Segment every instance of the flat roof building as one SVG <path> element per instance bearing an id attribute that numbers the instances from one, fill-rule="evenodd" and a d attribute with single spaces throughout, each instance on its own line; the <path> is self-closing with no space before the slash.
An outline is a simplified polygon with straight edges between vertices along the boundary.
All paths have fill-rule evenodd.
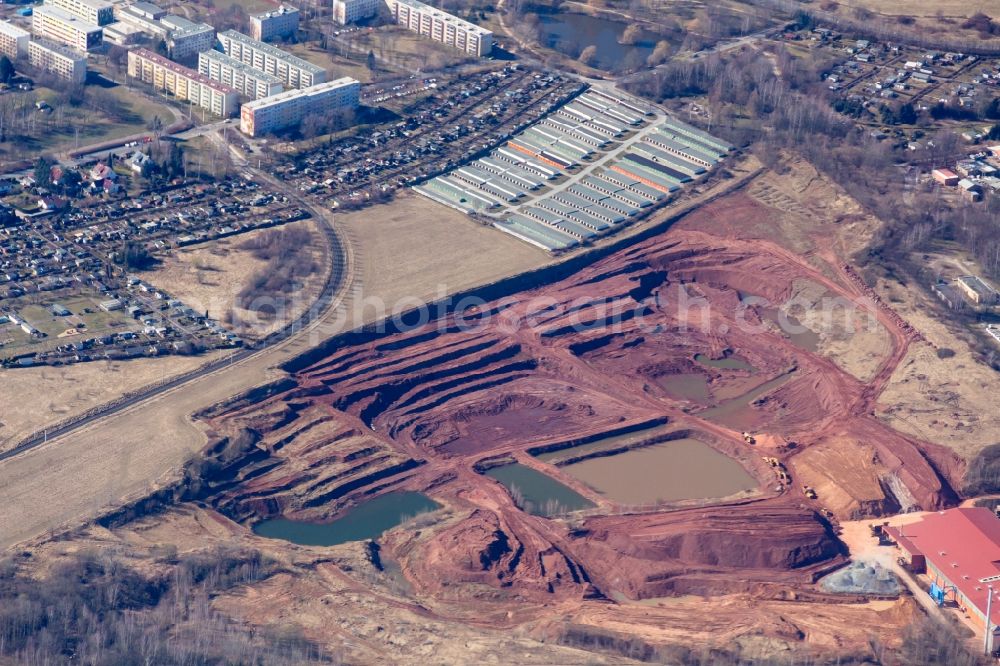
<path id="1" fill-rule="evenodd" d="M 357 22 L 376 15 L 380 6 L 385 4 L 385 0 L 333 0 L 333 17 L 336 22 L 342 25 Z"/>
<path id="2" fill-rule="evenodd" d="M 45 0 L 45 4 L 58 7 L 90 24 L 102 26 L 114 22 L 114 10 L 112 4 L 103 0 Z"/>
<path id="3" fill-rule="evenodd" d="M 987 603 L 992 590 L 993 600 L 990 622 L 993 627 L 1000 623 L 1000 521 L 992 511 L 984 507 L 966 507 L 925 514 L 921 520 L 898 527 L 889 527 L 885 530 L 893 539 L 913 572 L 926 574 L 931 583 L 930 595 L 939 603 L 953 601 L 966 612 L 971 620 L 981 631 L 985 629 Z"/>
<path id="4" fill-rule="evenodd" d="M 262 41 L 294 35 L 299 30 L 300 12 L 296 7 L 281 5 L 278 9 L 251 17 L 251 35 L 254 39 Z"/>
<path id="5" fill-rule="evenodd" d="M 213 49 L 215 45 L 215 28 L 205 23 L 195 23 L 183 17 L 168 14 L 160 19 L 160 23 L 168 28 L 167 47 L 171 58 L 177 60 L 186 60 L 193 57 L 202 52 Z"/>
<path id="6" fill-rule="evenodd" d="M 302 89 L 292 90 L 244 104 L 241 109 L 241 131 L 250 136 L 259 136 L 266 133 L 273 132 L 299 124 L 307 116 L 317 114 L 328 116 L 341 111 L 356 109 L 359 103 L 360 91 L 360 83 L 356 80 L 346 77 Z"/>
<path id="7" fill-rule="evenodd" d="M 176 97 L 208 110 L 217 116 L 228 117 L 235 115 L 239 107 L 239 93 L 234 89 L 146 49 L 136 49 L 128 53 L 128 75 L 150 85 L 159 91 Z"/>
<path id="8" fill-rule="evenodd" d="M 396 22 L 423 36 L 447 45 L 474 56 L 484 56 L 491 53 L 493 45 L 493 33 L 477 25 L 415 0 L 386 0 L 387 5 Z"/>
<path id="9" fill-rule="evenodd" d="M 35 8 L 32 17 L 32 32 L 36 35 L 84 52 L 99 47 L 102 43 L 102 30 L 98 25 L 89 23 L 78 17 L 60 8 L 49 5 L 44 5 Z"/>
<path id="10" fill-rule="evenodd" d="M 283 88 L 281 80 L 274 76 L 245 64 L 218 51 L 210 50 L 199 53 L 198 68 L 199 73 L 234 89 L 251 100 L 272 96 L 282 92 Z"/>
<path id="11" fill-rule="evenodd" d="M 30 40 L 30 33 L 6 21 L 0 21 L 0 52 L 13 60 L 28 55 L 28 44 Z"/>
<path id="12" fill-rule="evenodd" d="M 326 72 L 323 68 L 308 62 L 273 46 L 251 38 L 234 30 L 229 30 L 218 34 L 217 45 L 225 54 L 250 66 L 277 77 L 289 88 L 306 88 L 326 81 Z"/>
<path id="13" fill-rule="evenodd" d="M 154 4 L 147 2 L 135 2 L 126 6 L 117 6 L 115 10 L 116 16 L 119 22 L 124 23 L 155 37 L 165 38 L 170 30 L 159 21 L 168 14 L 165 10 Z"/>
<path id="14" fill-rule="evenodd" d="M 86 56 L 63 45 L 43 39 L 32 39 L 28 45 L 28 60 L 30 65 L 38 69 L 51 73 L 59 78 L 77 83 L 83 83 L 86 78 L 87 69 Z"/>
<path id="15" fill-rule="evenodd" d="M 104 41 L 121 46 L 127 46 L 138 42 L 140 37 L 145 33 L 134 26 L 121 21 L 117 21 L 102 27 Z"/>
<path id="16" fill-rule="evenodd" d="M 956 281 L 957 286 L 969 300 L 978 305 L 994 305 L 1000 302 L 1000 293 L 990 285 L 986 283 L 983 279 L 973 275 L 965 275 L 959 277 Z"/>

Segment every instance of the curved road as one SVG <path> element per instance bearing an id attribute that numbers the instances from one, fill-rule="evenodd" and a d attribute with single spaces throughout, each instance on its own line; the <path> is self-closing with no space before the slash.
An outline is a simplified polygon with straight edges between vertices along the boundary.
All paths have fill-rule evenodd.
<path id="1" fill-rule="evenodd" d="M 62 436 L 202 377 L 260 354 L 308 329 L 310 324 L 320 320 L 325 313 L 335 306 L 336 297 L 347 283 L 345 279 L 349 263 L 347 249 L 334 228 L 332 214 L 308 202 L 291 188 L 285 188 L 278 180 L 266 174 L 248 168 L 311 214 L 318 222 L 329 250 L 330 268 L 321 293 L 306 312 L 280 330 L 269 335 L 258 343 L 235 352 L 229 356 L 212 361 L 195 370 L 141 390 L 122 399 L 98 408 L 94 412 L 36 433 L 9 450 L 0 453 L 0 461 L 4 461 L 47 442 L 51 438 Z"/>

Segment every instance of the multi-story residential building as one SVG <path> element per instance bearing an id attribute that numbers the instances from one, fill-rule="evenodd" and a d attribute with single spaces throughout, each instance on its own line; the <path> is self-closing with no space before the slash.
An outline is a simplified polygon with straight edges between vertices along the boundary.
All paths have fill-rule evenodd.
<path id="1" fill-rule="evenodd" d="M 218 34 L 217 47 L 227 55 L 250 66 L 278 77 L 288 88 L 306 88 L 326 81 L 326 71 L 322 68 L 270 45 L 251 38 L 234 30 L 229 30 Z"/>
<path id="2" fill-rule="evenodd" d="M 251 17 L 251 36 L 255 39 L 262 41 L 294 35 L 298 31 L 300 15 L 298 8 L 282 5 L 278 9 Z"/>
<path id="3" fill-rule="evenodd" d="M 114 22 L 114 9 L 112 4 L 103 0 L 45 0 L 45 4 L 57 7 L 91 24 L 102 26 Z"/>
<path id="4" fill-rule="evenodd" d="M 356 109 L 359 103 L 360 85 L 356 80 L 345 77 L 336 80 L 297 90 L 290 90 L 271 97 L 259 99 L 243 105 L 241 109 L 241 131 L 252 137 L 294 126 L 310 115 L 316 114 L 327 116 L 342 111 L 348 111 Z"/>
<path id="5" fill-rule="evenodd" d="M 32 16 L 32 32 L 37 36 L 59 43 L 63 44 L 84 52 L 100 46 L 102 42 L 102 31 L 99 26 L 87 22 L 57 7 L 49 5 L 43 5 L 34 9 Z"/>
<path id="6" fill-rule="evenodd" d="M 195 57 L 198 53 L 215 48 L 215 29 L 210 25 L 203 23 L 195 23 L 183 17 L 169 14 L 160 19 L 160 23 L 168 28 L 167 46 L 171 59 L 181 61 Z"/>
<path id="7" fill-rule="evenodd" d="M 333 16 L 335 21 L 342 25 L 357 22 L 376 15 L 380 6 L 385 4 L 385 0 L 333 0 Z"/>
<path id="8" fill-rule="evenodd" d="M 6 21 L 0 21 L 0 53 L 6 55 L 11 59 L 15 59 L 21 57 L 26 56 L 28 52 L 28 44 L 30 40 L 30 33 Z"/>
<path id="9" fill-rule="evenodd" d="M 235 115 L 239 106 L 239 93 L 234 89 L 146 49 L 138 49 L 128 52 L 128 75 L 150 85 L 157 90 L 190 102 L 219 116 L 228 117 Z"/>
<path id="10" fill-rule="evenodd" d="M 144 34 L 142 31 L 133 26 L 119 21 L 101 27 L 103 29 L 103 41 L 121 46 L 125 46 L 137 43 Z"/>
<path id="11" fill-rule="evenodd" d="M 76 51 L 59 44 L 43 39 L 32 39 L 28 45 L 28 60 L 30 65 L 36 68 L 50 73 L 60 78 L 77 83 L 83 83 L 86 78 L 87 69 L 86 56 Z"/>
<path id="12" fill-rule="evenodd" d="M 395 21 L 400 24 L 421 35 L 475 56 L 488 55 L 493 49 L 493 33 L 472 23 L 430 6 L 416 0 L 386 0 L 387 5 Z"/>
<path id="13" fill-rule="evenodd" d="M 116 15 L 119 21 L 154 37 L 166 38 L 169 32 L 168 28 L 159 21 L 167 15 L 166 11 L 156 5 L 146 2 L 135 2 L 127 6 L 116 8 Z"/>
<path id="14" fill-rule="evenodd" d="M 198 70 L 201 74 L 235 89 L 244 96 L 252 100 L 271 96 L 280 93 L 283 89 L 282 81 L 275 76 L 254 68 L 219 51 L 210 50 L 199 53 Z"/>

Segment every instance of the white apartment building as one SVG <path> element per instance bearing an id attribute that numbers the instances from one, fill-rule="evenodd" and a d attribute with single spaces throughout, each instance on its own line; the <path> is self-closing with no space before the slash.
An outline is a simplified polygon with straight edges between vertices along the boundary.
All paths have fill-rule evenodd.
<path id="1" fill-rule="evenodd" d="M 281 80 L 274 76 L 249 66 L 242 62 L 217 51 L 210 50 L 199 53 L 198 68 L 199 73 L 234 89 L 251 100 L 272 96 L 282 92 L 283 88 Z"/>
<path id="2" fill-rule="evenodd" d="M 135 2 L 125 7 L 119 6 L 115 9 L 118 21 L 150 35 L 155 37 L 166 38 L 169 32 L 168 28 L 159 21 L 168 13 L 154 4 L 146 2 Z"/>
<path id="3" fill-rule="evenodd" d="M 150 85 L 156 90 L 190 102 L 195 105 L 208 110 L 217 116 L 228 117 L 235 115 L 239 107 L 239 93 L 232 88 L 209 78 L 195 71 L 145 49 L 137 49 L 128 52 L 128 75 Z"/>
<path id="4" fill-rule="evenodd" d="M 335 21 L 342 25 L 356 22 L 376 15 L 380 6 L 385 4 L 385 0 L 333 0 L 333 16 Z"/>
<path id="5" fill-rule="evenodd" d="M 360 84 L 357 80 L 346 77 L 302 89 L 286 91 L 271 97 L 259 99 L 242 105 L 240 130 L 252 137 L 291 127 L 301 122 L 307 116 L 315 114 L 329 115 L 339 111 L 356 109 L 359 103 Z"/>
<path id="6" fill-rule="evenodd" d="M 167 46 L 171 58 L 177 60 L 186 60 L 193 57 L 202 52 L 213 49 L 215 45 L 215 29 L 210 25 L 203 23 L 195 23 L 183 17 L 168 14 L 158 21 L 168 29 Z"/>
<path id="7" fill-rule="evenodd" d="M 61 9 L 50 5 L 45 5 L 34 8 L 32 16 L 32 31 L 35 35 L 70 47 L 84 52 L 100 46 L 102 42 L 102 32 L 101 28 Z"/>
<path id="8" fill-rule="evenodd" d="M 114 22 L 114 9 L 112 4 L 103 0 L 45 0 L 45 4 L 57 7 L 91 24 L 102 26 Z"/>
<path id="9" fill-rule="evenodd" d="M 0 53 L 7 56 L 12 60 L 28 55 L 28 46 L 30 39 L 30 33 L 6 21 L 0 21 Z"/>
<path id="10" fill-rule="evenodd" d="M 263 41 L 293 35 L 298 31 L 300 18 L 299 10 L 293 7 L 282 5 L 276 10 L 251 17 L 251 35 L 255 40 Z"/>
<path id="11" fill-rule="evenodd" d="M 86 56 L 62 45 L 43 39 L 32 39 L 28 45 L 28 60 L 30 65 L 36 68 L 50 73 L 60 78 L 77 83 L 85 82 L 87 70 Z"/>
<path id="12" fill-rule="evenodd" d="M 250 66 L 277 77 L 289 88 L 306 88 L 326 81 L 326 71 L 322 68 L 270 45 L 251 38 L 234 30 L 229 30 L 218 34 L 217 45 L 225 54 Z"/>
<path id="13" fill-rule="evenodd" d="M 472 23 L 430 6 L 416 0 L 386 0 L 387 5 L 396 22 L 423 36 L 452 47 L 474 56 L 486 56 L 493 50 L 493 33 Z"/>

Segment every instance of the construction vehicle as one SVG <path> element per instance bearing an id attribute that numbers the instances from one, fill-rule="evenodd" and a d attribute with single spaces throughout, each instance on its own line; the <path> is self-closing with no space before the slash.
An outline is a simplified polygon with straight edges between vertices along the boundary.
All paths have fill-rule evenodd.
<path id="1" fill-rule="evenodd" d="M 776 458 L 767 456 L 762 456 L 762 460 L 772 467 L 778 467 L 780 463 Z"/>
<path id="2" fill-rule="evenodd" d="M 806 497 L 813 500 L 817 499 L 817 494 L 814 489 L 804 483 L 802 487 L 804 493 Z"/>
<path id="3" fill-rule="evenodd" d="M 743 440 L 748 444 L 753 445 L 757 443 L 754 437 L 751 433 L 744 431 L 742 434 Z"/>

